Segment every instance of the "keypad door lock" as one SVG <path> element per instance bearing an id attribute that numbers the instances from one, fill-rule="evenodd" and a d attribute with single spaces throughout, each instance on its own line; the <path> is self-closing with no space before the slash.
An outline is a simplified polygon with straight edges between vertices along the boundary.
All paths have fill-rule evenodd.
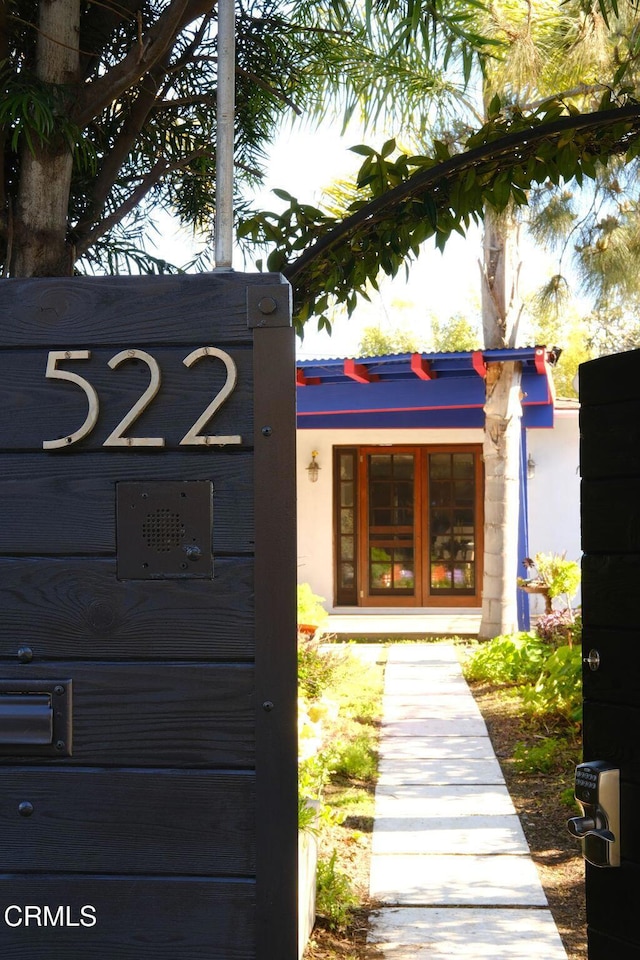
<path id="1" fill-rule="evenodd" d="M 567 824 L 570 833 L 581 840 L 583 855 L 586 861 L 597 867 L 620 867 L 620 802 L 619 769 L 611 766 L 606 761 L 591 761 L 577 765 L 575 777 L 575 797 L 583 811 L 583 816 L 570 819 Z"/>

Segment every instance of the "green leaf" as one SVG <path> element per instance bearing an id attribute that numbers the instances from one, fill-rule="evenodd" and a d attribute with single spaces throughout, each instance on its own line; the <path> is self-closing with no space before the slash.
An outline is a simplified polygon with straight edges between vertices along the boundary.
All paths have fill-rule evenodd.
<path id="1" fill-rule="evenodd" d="M 287 259 L 283 252 L 279 250 L 274 250 L 269 255 L 267 259 L 267 270 L 270 272 L 280 272 L 285 266 L 287 262 Z"/>
<path id="2" fill-rule="evenodd" d="M 395 138 L 391 138 L 384 143 L 381 149 L 380 153 L 381 157 L 385 158 L 389 156 L 393 153 L 396 148 L 396 142 Z"/>
<path id="3" fill-rule="evenodd" d="M 499 95 L 496 93 L 491 100 L 488 107 L 487 112 L 489 119 L 494 119 L 500 115 L 502 104 Z"/>
<path id="4" fill-rule="evenodd" d="M 363 144 L 350 147 L 349 150 L 359 155 L 370 157 L 374 156 L 376 151 L 372 148 Z"/>
<path id="5" fill-rule="evenodd" d="M 279 198 L 285 201 L 293 204 L 297 204 L 297 199 L 286 191 L 278 188 L 274 188 L 271 192 Z"/>

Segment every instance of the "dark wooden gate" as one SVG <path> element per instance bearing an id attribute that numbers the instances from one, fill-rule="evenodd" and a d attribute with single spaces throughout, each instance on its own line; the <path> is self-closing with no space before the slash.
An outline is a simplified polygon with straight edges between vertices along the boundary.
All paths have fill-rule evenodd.
<path id="1" fill-rule="evenodd" d="M 289 288 L 278 276 L 227 274 L 189 277 L 4 281 L 0 282 L 0 951 L 5 960 L 295 960 L 297 886 L 294 367 Z"/>
<path id="2" fill-rule="evenodd" d="M 590 657 L 597 669 L 584 666 L 584 760 L 604 760 L 621 769 L 621 867 L 600 869 L 587 864 L 586 882 L 589 950 L 589 960 L 640 960 L 640 925 L 637 918 L 640 899 L 640 682 L 640 350 L 596 360 L 580 367 L 583 572 L 584 658 Z"/>

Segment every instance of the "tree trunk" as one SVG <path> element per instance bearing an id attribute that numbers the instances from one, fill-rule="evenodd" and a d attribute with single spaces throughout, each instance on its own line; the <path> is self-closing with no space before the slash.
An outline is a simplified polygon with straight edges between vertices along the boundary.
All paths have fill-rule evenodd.
<path id="1" fill-rule="evenodd" d="M 25 139 L 21 160 L 21 172 L 16 212 L 11 276 L 22 277 L 72 274 L 74 259 L 72 249 L 67 240 L 68 208 L 73 159 L 71 148 L 59 131 L 55 130 L 44 138 L 33 132 L 31 148 Z M 65 85 L 72 89 L 77 80 L 79 65 L 79 36 L 80 0 L 47 0 L 39 4 L 39 16 L 35 71 L 38 79 L 61 95 L 58 112 L 66 110 L 63 94 Z"/>
<path id="2" fill-rule="evenodd" d="M 484 568 L 482 614 L 479 637 L 485 639 L 517 630 L 517 575 L 520 496 L 521 390 L 521 364 L 513 362 L 487 364 L 484 444 L 485 488 Z M 515 346 L 521 307 L 518 295 L 518 223 L 509 213 L 498 215 L 487 209 L 485 216 L 482 304 L 485 349 L 496 349 Z"/>

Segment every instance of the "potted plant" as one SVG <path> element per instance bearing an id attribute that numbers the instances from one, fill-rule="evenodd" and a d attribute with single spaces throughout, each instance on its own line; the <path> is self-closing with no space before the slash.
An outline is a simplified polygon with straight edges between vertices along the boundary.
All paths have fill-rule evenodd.
<path id="1" fill-rule="evenodd" d="M 328 615 L 323 606 L 324 598 L 314 594 L 309 583 L 300 583 L 297 588 L 297 606 L 298 638 L 302 640 L 309 640 L 314 637 L 318 629 L 326 619 Z"/>
<path id="2" fill-rule="evenodd" d="M 571 599 L 575 594 L 580 582 L 580 570 L 578 562 L 567 560 L 565 554 L 551 554 L 537 553 L 534 559 L 524 558 L 523 564 L 527 572 L 527 578 L 518 578 L 517 583 L 519 588 L 528 593 L 543 595 L 545 603 L 545 615 L 552 612 L 552 602 L 555 597 L 562 596 L 566 597 L 566 608 L 571 609 Z"/>

